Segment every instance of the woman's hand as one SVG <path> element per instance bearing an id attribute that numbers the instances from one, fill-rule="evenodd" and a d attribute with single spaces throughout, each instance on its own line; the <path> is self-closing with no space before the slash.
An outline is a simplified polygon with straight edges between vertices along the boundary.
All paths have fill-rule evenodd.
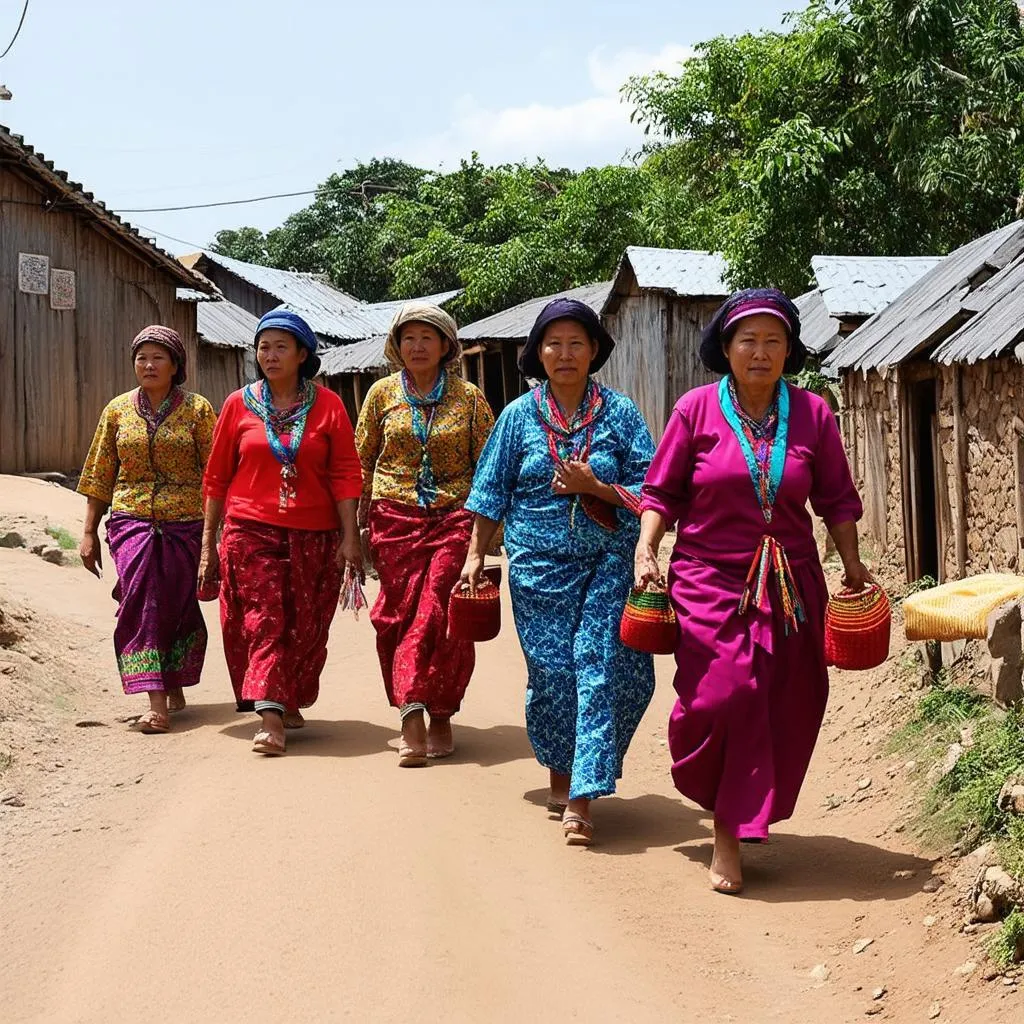
<path id="1" fill-rule="evenodd" d="M 200 588 L 212 586 L 218 578 L 219 566 L 219 559 L 215 542 L 209 540 L 204 537 L 202 544 L 198 572 L 198 584 Z"/>
<path id="2" fill-rule="evenodd" d="M 471 550 L 468 555 L 461 574 L 460 580 L 463 585 L 468 585 L 471 595 L 475 596 L 477 587 L 484 567 L 484 555 L 478 554 Z"/>
<path id="3" fill-rule="evenodd" d="M 650 583 L 663 583 L 663 577 L 659 563 L 656 550 L 642 542 L 636 547 L 634 563 L 635 587 L 640 588 L 646 587 Z"/>
<path id="4" fill-rule="evenodd" d="M 80 545 L 79 554 L 85 569 L 102 580 L 102 565 L 101 544 L 97 530 L 87 531 L 84 534 Z"/>
<path id="5" fill-rule="evenodd" d="M 346 530 L 339 544 L 336 555 L 338 567 L 344 570 L 347 563 L 362 578 L 363 571 L 362 548 L 359 532 L 355 530 Z"/>
<path id="6" fill-rule="evenodd" d="M 862 591 L 875 582 L 874 578 L 866 566 L 858 560 L 844 567 L 844 574 L 842 582 L 844 588 L 853 592 L 858 592 Z"/>
<path id="7" fill-rule="evenodd" d="M 570 461 L 564 463 L 556 469 L 552 487 L 553 491 L 558 494 L 568 495 L 593 493 L 600 484 L 588 463 L 579 461 Z"/>

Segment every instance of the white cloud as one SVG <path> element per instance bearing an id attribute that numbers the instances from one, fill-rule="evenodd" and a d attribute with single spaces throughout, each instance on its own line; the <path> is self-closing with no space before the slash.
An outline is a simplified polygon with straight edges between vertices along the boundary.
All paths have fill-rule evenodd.
<path id="1" fill-rule="evenodd" d="M 621 98 L 620 89 L 631 75 L 678 70 L 679 64 L 693 55 L 693 49 L 676 44 L 667 44 L 657 53 L 628 49 L 608 53 L 604 47 L 592 51 L 587 58 L 588 77 L 594 94 L 584 99 L 564 105 L 533 104 L 496 109 L 484 107 L 471 95 L 463 96 L 455 105 L 450 126 L 443 132 L 394 147 L 406 158 L 423 166 L 452 166 L 475 150 L 485 162 L 518 161 L 542 157 L 553 165 L 581 166 L 617 161 L 643 142 L 642 130 L 630 123 L 630 108 Z"/>

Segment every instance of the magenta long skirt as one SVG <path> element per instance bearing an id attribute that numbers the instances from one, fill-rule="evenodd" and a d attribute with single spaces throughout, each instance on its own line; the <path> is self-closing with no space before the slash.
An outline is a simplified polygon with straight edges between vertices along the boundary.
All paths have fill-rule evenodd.
<path id="1" fill-rule="evenodd" d="M 811 561 L 792 565 L 808 617 L 796 633 L 788 635 L 774 595 L 772 609 L 752 610 L 742 617 L 737 613 L 746 573 L 737 567 L 716 566 L 676 554 L 670 571 L 670 591 L 681 625 L 674 685 L 678 698 L 670 718 L 669 735 L 673 781 L 682 794 L 712 813 L 741 840 L 765 840 L 771 824 L 791 817 L 814 749 L 828 700 L 829 684 L 824 648 L 824 617 L 828 594 L 820 564 Z"/>

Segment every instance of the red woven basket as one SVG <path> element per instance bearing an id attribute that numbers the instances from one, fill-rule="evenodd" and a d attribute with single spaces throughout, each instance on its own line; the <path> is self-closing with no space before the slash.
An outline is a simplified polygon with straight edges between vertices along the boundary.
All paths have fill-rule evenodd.
<path id="1" fill-rule="evenodd" d="M 448 611 L 448 639 L 477 643 L 490 641 L 499 635 L 501 624 L 500 592 L 498 587 L 486 574 L 478 582 L 475 596 L 471 595 L 467 586 L 458 583 L 450 596 Z"/>
<path id="2" fill-rule="evenodd" d="M 623 643 L 632 649 L 652 654 L 671 654 L 675 652 L 678 638 L 678 622 L 666 590 L 650 586 L 646 588 L 632 588 L 620 622 L 620 637 Z"/>
<path id="3" fill-rule="evenodd" d="M 219 597 L 221 584 L 219 578 L 209 582 L 199 584 L 197 588 L 197 596 L 199 601 L 205 602 L 216 601 Z"/>
<path id="4" fill-rule="evenodd" d="M 825 634 L 825 649 L 828 664 L 844 670 L 868 670 L 883 664 L 888 657 L 891 628 L 891 607 L 884 590 L 877 585 L 872 585 L 860 592 L 843 591 L 830 598 L 826 611 Z"/>

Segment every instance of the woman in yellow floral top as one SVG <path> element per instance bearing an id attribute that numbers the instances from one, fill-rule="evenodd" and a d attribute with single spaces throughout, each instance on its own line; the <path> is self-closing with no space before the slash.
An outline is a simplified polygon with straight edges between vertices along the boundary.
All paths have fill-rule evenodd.
<path id="1" fill-rule="evenodd" d="M 471 487 L 474 468 L 493 426 L 493 414 L 480 390 L 457 375 L 461 356 L 455 321 L 442 309 L 423 303 L 406 303 L 397 313 L 388 336 L 385 353 L 397 372 L 371 386 L 356 425 L 356 442 L 363 468 L 364 488 L 361 517 L 369 526 L 370 550 L 380 578 L 380 594 L 371 613 L 386 692 L 403 719 L 399 766 L 416 767 L 454 752 L 450 718 L 459 708 L 476 662 L 473 644 L 447 639 L 447 604 L 467 554 L 473 518 L 463 507 Z"/>
<path id="2" fill-rule="evenodd" d="M 99 578 L 103 567 L 97 527 L 109 507 L 106 534 L 118 577 L 112 596 L 119 602 L 113 642 L 125 694 L 147 692 L 151 709 L 140 718 L 139 727 L 145 733 L 164 733 L 170 730 L 169 712 L 185 707 L 183 688 L 199 682 L 207 644 L 207 632 L 197 599 L 197 577 L 203 525 L 201 481 L 212 443 L 216 415 L 206 398 L 185 391 L 186 351 L 177 332 L 154 324 L 138 334 L 130 346 L 139 387 L 112 400 L 103 411 L 77 489 L 89 499 L 81 555 L 85 567 Z"/>

